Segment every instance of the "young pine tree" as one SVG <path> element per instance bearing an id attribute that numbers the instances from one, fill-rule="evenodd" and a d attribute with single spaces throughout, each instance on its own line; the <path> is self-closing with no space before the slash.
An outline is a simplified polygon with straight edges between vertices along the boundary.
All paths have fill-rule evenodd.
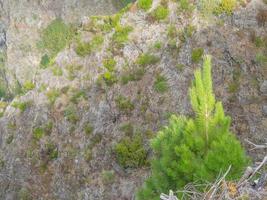
<path id="1" fill-rule="evenodd" d="M 160 193 L 167 193 L 170 189 L 174 191 L 182 188 L 188 183 L 198 181 L 196 182 L 214 181 L 219 174 L 225 172 L 231 165 L 231 169 L 227 178 L 232 180 L 238 178 L 242 173 L 244 168 L 248 163 L 248 159 L 240 143 L 230 131 L 230 117 L 225 116 L 223 107 L 221 102 L 216 102 L 212 87 L 211 64 L 211 57 L 207 55 L 204 59 L 203 69 L 195 71 L 195 78 L 189 91 L 192 108 L 195 114 L 193 118 L 187 118 L 183 116 L 177 116 L 173 115 L 170 119 L 168 126 L 158 133 L 157 137 L 152 140 L 152 148 L 154 152 L 154 157 L 151 162 L 151 176 L 146 181 L 144 185 L 137 194 L 137 200 L 159 200 Z"/>

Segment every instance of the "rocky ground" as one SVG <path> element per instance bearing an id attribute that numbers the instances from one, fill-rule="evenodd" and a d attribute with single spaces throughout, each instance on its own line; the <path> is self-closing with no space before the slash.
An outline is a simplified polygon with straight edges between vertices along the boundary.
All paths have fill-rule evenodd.
<path id="1" fill-rule="evenodd" d="M 266 49 L 262 44 L 267 38 L 267 6 L 261 1 L 244 2 L 232 15 L 204 16 L 196 9 L 191 13 L 180 10 L 175 2 L 168 2 L 169 14 L 166 20 L 157 21 L 149 14 L 160 2 L 155 0 L 151 9 L 146 12 L 137 8 L 136 4 L 131 5 L 128 10 L 123 12 L 118 23 L 123 27 L 131 27 L 122 42 L 115 41 L 119 31 L 114 29 L 103 29 L 101 25 L 107 23 L 103 17 L 92 19 L 86 15 L 115 13 L 116 7 L 103 7 L 101 2 L 92 1 L 88 4 L 84 1 L 0 1 L 2 23 L 0 27 L 0 48 L 5 56 L 3 65 L 8 87 L 12 88 L 15 83 L 23 84 L 30 81 L 33 86 L 25 92 L 0 105 L 4 115 L 0 118 L 0 199 L 14 200 L 32 197 L 32 199 L 86 199 L 90 200 L 113 199 L 134 199 L 134 193 L 149 173 L 149 166 L 143 165 L 138 167 L 126 168 L 122 166 L 114 149 L 117 143 L 126 137 L 128 131 L 142 134 L 142 144 L 148 159 L 151 154 L 148 141 L 168 120 L 170 114 L 179 114 L 190 115 L 191 111 L 187 93 L 195 69 L 201 66 L 201 60 L 193 58 L 194 52 L 198 51 L 213 55 L 213 75 L 216 97 L 222 101 L 227 113 L 232 117 L 232 129 L 245 147 L 254 161 L 260 161 L 267 152 L 262 150 L 250 151 L 250 147 L 246 140 L 259 144 L 267 142 L 266 132 L 267 126 L 267 61 L 260 55 L 266 55 Z M 40 39 L 41 32 L 55 17 L 60 17 L 66 22 L 75 23 L 78 28 L 76 32 L 82 42 L 93 41 L 96 35 L 101 35 L 103 41 L 101 45 L 85 56 L 77 53 L 78 44 L 76 36 L 69 45 L 56 55 L 52 64 L 44 69 L 39 66 L 44 53 L 36 45 Z M 114 59 L 116 63 L 112 70 L 105 66 L 105 61 Z M 143 64 L 139 59 L 149 55 L 151 62 Z M 128 127 L 126 131 L 121 127 Z"/>

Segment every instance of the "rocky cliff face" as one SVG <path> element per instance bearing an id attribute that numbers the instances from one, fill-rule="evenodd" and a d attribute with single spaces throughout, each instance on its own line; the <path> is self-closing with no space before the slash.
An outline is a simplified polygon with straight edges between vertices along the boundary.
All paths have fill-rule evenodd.
<path id="1" fill-rule="evenodd" d="M 231 16 L 223 15 L 219 17 L 210 16 L 206 18 L 196 9 L 191 14 L 180 10 L 176 2 L 169 1 L 168 6 L 169 14 L 166 19 L 158 21 L 150 15 L 160 2 L 155 0 L 151 9 L 146 12 L 137 8 L 135 4 L 114 17 L 99 17 L 95 18 L 85 17 L 89 15 L 115 13 L 115 7 L 104 7 L 100 1 L 0 1 L 2 25 L 0 27 L 0 47 L 5 57 L 3 66 L 7 81 L 11 89 L 17 80 L 24 88 L 24 92 L 8 102 L 0 102 L 3 115 L 0 119 L 0 199 L 87 199 L 91 200 L 110 199 L 133 199 L 135 191 L 149 173 L 149 166 L 124 167 L 116 151 L 116 144 L 125 138 L 137 134 L 142 136 L 142 149 L 146 152 L 145 159 L 149 159 L 151 152 L 147 141 L 166 123 L 170 114 L 191 114 L 187 92 L 195 69 L 201 66 L 201 57 L 203 53 L 213 55 L 213 65 L 214 87 L 217 98 L 221 99 L 228 113 L 233 119 L 232 130 L 249 151 L 246 139 L 258 143 L 266 143 L 267 115 L 266 111 L 267 83 L 267 71 L 266 50 L 263 44 L 266 40 L 267 20 L 263 20 L 267 10 L 266 5 L 260 1 L 252 1 L 241 6 Z M 75 35 L 69 44 L 53 58 L 46 68 L 39 66 L 44 52 L 38 48 L 37 42 L 41 39 L 42 30 L 50 24 L 57 17 L 61 18 L 67 23 L 76 23 Z M 265 152 L 247 151 L 256 160 Z"/>

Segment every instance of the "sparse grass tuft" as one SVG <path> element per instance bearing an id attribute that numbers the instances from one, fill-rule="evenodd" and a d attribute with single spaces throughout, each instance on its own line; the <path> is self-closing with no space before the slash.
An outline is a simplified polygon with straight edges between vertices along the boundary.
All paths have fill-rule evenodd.
<path id="1" fill-rule="evenodd" d="M 158 63 L 160 59 L 157 57 L 153 55 L 146 53 L 141 55 L 140 55 L 137 60 L 136 63 L 141 66 L 144 67 L 148 66 L 149 65 L 153 65 L 157 63 L 157 61 Z"/>
<path id="2" fill-rule="evenodd" d="M 151 8 L 153 1 L 154 0 L 138 0 L 138 7 L 144 10 L 147 10 Z"/>
<path id="3" fill-rule="evenodd" d="M 159 93 L 163 93 L 167 91 L 168 89 L 168 85 L 167 81 L 165 77 L 161 75 L 157 75 L 156 78 L 156 79 L 154 83 L 154 87 L 155 91 Z"/>
<path id="4" fill-rule="evenodd" d="M 154 10 L 151 12 L 151 16 L 156 20 L 158 21 L 166 19 L 166 18 L 169 14 L 169 12 L 168 8 L 165 7 L 161 5 L 159 6 Z"/>
<path id="5" fill-rule="evenodd" d="M 99 49 L 99 47 L 103 44 L 104 40 L 103 36 L 99 35 L 95 35 L 97 36 L 93 37 L 91 41 L 87 43 L 84 43 L 80 41 L 78 41 L 77 48 L 76 46 L 75 51 L 79 56 L 84 57 L 87 55 L 89 55 L 93 52 Z"/>
<path id="6" fill-rule="evenodd" d="M 115 100 L 116 105 L 118 109 L 124 113 L 128 114 L 132 111 L 134 110 L 134 104 L 130 101 L 131 100 L 121 95 L 119 95 Z"/>
<path id="7" fill-rule="evenodd" d="M 204 53 L 204 49 L 202 48 L 196 48 L 192 50 L 192 53 L 191 58 L 194 63 L 197 63 L 201 61 L 199 60 L 201 60 Z"/>

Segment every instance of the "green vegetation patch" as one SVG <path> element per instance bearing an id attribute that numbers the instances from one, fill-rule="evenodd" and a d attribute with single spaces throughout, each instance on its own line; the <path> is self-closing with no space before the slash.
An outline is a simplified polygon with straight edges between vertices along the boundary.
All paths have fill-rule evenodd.
<path id="1" fill-rule="evenodd" d="M 134 110 L 134 104 L 130 101 L 131 100 L 125 97 L 126 96 L 119 95 L 115 100 L 116 105 L 118 109 L 124 113 L 130 114 L 129 113 Z"/>
<path id="2" fill-rule="evenodd" d="M 156 79 L 154 83 L 154 87 L 155 91 L 159 93 L 163 93 L 167 91 L 168 89 L 168 85 L 167 81 L 165 77 L 161 75 L 157 75 L 156 78 Z"/>
<path id="3" fill-rule="evenodd" d="M 50 105 L 54 105 L 54 104 L 56 100 L 60 95 L 60 91 L 57 89 L 53 89 L 49 90 L 46 94 L 47 97 L 50 104 Z"/>
<path id="4" fill-rule="evenodd" d="M 12 103 L 11 106 L 15 108 L 21 110 L 19 111 L 24 112 L 31 104 L 32 106 L 32 101 L 29 101 L 23 102 L 16 101 Z"/>
<path id="5" fill-rule="evenodd" d="M 143 140 L 140 134 L 136 134 L 135 136 L 131 137 L 126 137 L 122 139 L 119 143 L 117 143 L 114 150 L 117 158 L 118 163 L 123 167 L 126 168 L 136 168 L 144 166 L 147 162 L 147 152 L 144 147 Z"/>
<path id="6" fill-rule="evenodd" d="M 166 18 L 169 14 L 169 12 L 168 8 L 165 7 L 161 5 L 159 6 L 154 10 L 151 12 L 151 16 L 156 20 L 158 21 L 166 19 Z"/>
<path id="7" fill-rule="evenodd" d="M 160 61 L 160 60 L 157 56 L 147 53 L 140 55 L 137 60 L 136 63 L 141 66 L 144 67 L 148 66 L 149 65 L 153 65 Z"/>
<path id="8" fill-rule="evenodd" d="M 121 48 L 119 47 L 123 47 L 123 46 L 127 41 L 128 43 L 129 37 L 128 39 L 129 33 L 133 31 L 133 27 L 129 26 L 122 26 L 118 25 L 117 27 L 116 25 L 115 31 L 112 37 L 112 40 L 115 46 L 116 47 Z"/>
<path id="9" fill-rule="evenodd" d="M 77 110 L 75 106 L 71 104 L 72 105 L 67 106 L 65 110 L 64 111 L 64 116 L 66 119 L 68 121 L 74 124 L 76 124 L 79 120 L 79 116 Z"/>
<path id="10" fill-rule="evenodd" d="M 138 0 L 138 7 L 144 10 L 147 10 L 151 8 L 153 1 L 154 0 Z"/>
<path id="11" fill-rule="evenodd" d="M 202 48 L 196 48 L 192 50 L 191 58 L 194 63 L 197 63 L 201 61 L 202 59 L 202 57 L 204 53 L 204 49 Z"/>
<path id="12" fill-rule="evenodd" d="M 98 35 L 94 36 L 90 42 L 85 42 L 87 43 L 82 42 L 79 40 L 76 49 L 75 47 L 75 51 L 77 54 L 78 55 L 82 57 L 86 57 L 84 56 L 89 55 L 93 52 L 96 51 L 100 48 L 104 41 L 104 39 L 102 35 Z"/>
<path id="13" fill-rule="evenodd" d="M 72 26 L 65 24 L 63 20 L 61 19 L 55 19 L 42 31 L 41 35 L 41 39 L 37 45 L 46 51 L 47 51 L 48 55 L 52 57 L 56 56 L 59 52 L 65 48 L 70 42 L 74 35 L 74 30 Z"/>

